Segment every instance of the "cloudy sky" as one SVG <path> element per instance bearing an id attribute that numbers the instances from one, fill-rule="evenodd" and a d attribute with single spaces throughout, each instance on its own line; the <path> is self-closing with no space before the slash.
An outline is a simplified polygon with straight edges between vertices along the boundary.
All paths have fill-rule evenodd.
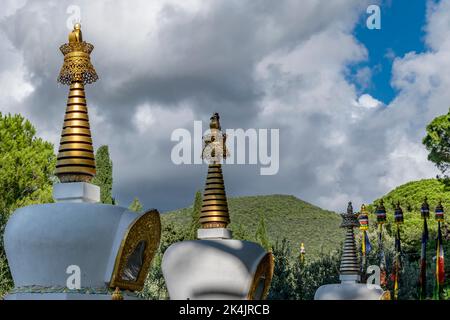
<path id="1" fill-rule="evenodd" d="M 22 113 L 33 122 L 41 136 L 58 146 L 68 89 L 55 82 L 63 59 L 58 47 L 67 40 L 68 8 L 74 5 L 80 7 L 84 39 L 96 46 L 91 58 L 100 77 L 100 81 L 86 88 L 95 147 L 108 144 L 114 164 L 114 193 L 120 204 L 127 206 L 136 195 L 148 207 L 155 207 L 162 211 L 189 206 L 196 190 L 202 189 L 207 169 L 205 165 L 174 165 L 169 157 L 175 144 L 170 138 L 174 129 L 183 128 L 192 131 L 194 120 L 203 120 L 206 127 L 212 112 L 220 112 L 223 128 L 271 128 L 280 130 L 280 169 L 277 175 L 261 176 L 258 165 L 229 165 L 224 168 L 227 192 L 231 196 L 262 194 L 291 194 L 324 208 L 341 211 L 351 199 L 356 205 L 372 201 L 394 187 L 411 180 L 434 177 L 437 173 L 421 143 L 426 124 L 435 117 L 448 111 L 450 96 L 450 1 L 281 0 L 157 0 L 118 1 L 3 0 L 0 15 L 0 112 Z M 367 7 L 374 3 L 381 5 L 381 30 L 370 30 L 366 27 Z"/>

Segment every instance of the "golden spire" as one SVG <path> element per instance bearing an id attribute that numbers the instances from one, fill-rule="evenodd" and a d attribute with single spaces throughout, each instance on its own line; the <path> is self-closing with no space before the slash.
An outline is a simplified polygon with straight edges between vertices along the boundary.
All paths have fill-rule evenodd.
<path id="1" fill-rule="evenodd" d="M 64 56 L 64 63 L 62 67 L 57 81 L 70 87 L 67 104 L 56 167 L 56 174 L 61 182 L 90 182 L 96 171 L 89 121 L 87 105 L 85 96 L 84 85 L 92 83 L 99 79 L 97 74 L 90 61 L 90 54 L 94 48 L 92 44 L 84 42 L 82 38 L 81 25 L 75 24 L 74 29 L 69 35 L 69 42 L 61 46 L 60 49 Z"/>
<path id="2" fill-rule="evenodd" d="M 340 272 L 341 280 L 345 278 L 345 276 L 351 276 L 359 280 L 360 278 L 360 271 L 359 258 L 358 260 L 356 245 L 353 228 L 359 226 L 357 216 L 353 212 L 352 202 L 348 203 L 347 213 L 341 215 L 343 220 L 340 227 L 347 229 L 346 232 L 342 255 L 341 258 Z"/>
<path id="3" fill-rule="evenodd" d="M 202 158 L 208 160 L 209 164 L 200 217 L 200 222 L 203 229 L 214 228 L 226 228 L 230 221 L 226 195 L 221 164 L 221 160 L 226 158 L 228 153 L 226 147 L 226 135 L 221 133 L 220 119 L 219 114 L 216 113 L 211 117 L 210 128 L 211 133 L 204 137 L 204 148 L 202 154 Z"/>

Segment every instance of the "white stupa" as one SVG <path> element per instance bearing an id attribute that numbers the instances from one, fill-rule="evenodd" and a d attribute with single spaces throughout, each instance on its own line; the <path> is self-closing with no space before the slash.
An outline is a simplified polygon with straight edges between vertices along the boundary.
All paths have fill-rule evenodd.
<path id="1" fill-rule="evenodd" d="M 222 135 L 218 114 L 213 114 L 210 125 L 211 133 L 205 140 L 204 156 L 210 161 L 204 194 L 200 222 L 202 226 L 198 231 L 198 240 L 175 243 L 166 250 L 162 263 L 162 268 L 170 298 L 177 300 L 224 299 L 263 299 L 267 295 L 273 275 L 273 258 L 271 253 L 264 250 L 260 245 L 251 242 L 232 239 L 231 232 L 226 228 L 230 221 L 221 165 L 220 161 L 222 157 L 226 157 L 226 136 Z"/>
<path id="2" fill-rule="evenodd" d="M 5 249 L 15 287 L 4 299 L 53 299 L 58 300 L 81 299 L 135 299 L 134 291 L 142 289 L 154 254 L 159 245 L 161 228 L 159 214 L 155 209 L 139 215 L 119 206 L 100 204 L 100 188 L 89 183 L 96 172 L 84 85 L 96 81 L 98 77 L 90 61 L 90 56 L 93 46 L 83 41 L 80 26 L 76 25 L 73 32 L 69 36 L 69 42 L 60 48 L 66 58 L 58 81 L 70 85 L 70 89 L 60 146 L 57 161 L 56 174 L 62 182 L 54 185 L 53 196 L 56 203 L 29 206 L 20 209 L 13 213 L 6 226 L 4 237 Z"/>
<path id="3" fill-rule="evenodd" d="M 353 228 L 359 226 L 357 216 L 353 213 L 353 209 L 351 203 L 349 203 L 347 213 L 342 215 L 343 221 L 341 225 L 342 228 L 346 228 L 346 233 L 340 268 L 340 279 L 341 283 L 325 285 L 319 287 L 315 294 L 314 300 L 384 300 L 389 298 L 389 291 L 385 292 L 379 285 L 360 283 L 360 267 L 357 252 Z"/>

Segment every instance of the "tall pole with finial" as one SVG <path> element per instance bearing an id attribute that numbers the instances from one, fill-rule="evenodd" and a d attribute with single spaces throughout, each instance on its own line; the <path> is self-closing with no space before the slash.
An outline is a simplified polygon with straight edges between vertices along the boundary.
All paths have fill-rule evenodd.
<path id="1" fill-rule="evenodd" d="M 400 205 L 400 202 L 398 202 L 395 209 L 394 214 L 394 221 L 396 225 L 395 246 L 395 253 L 393 269 L 394 291 L 394 300 L 398 300 L 399 286 L 399 280 L 402 262 L 401 261 L 401 246 L 400 229 L 400 225 L 404 223 L 404 218 L 403 211 Z"/>
<path id="2" fill-rule="evenodd" d="M 305 263 L 305 258 L 306 252 L 305 247 L 303 241 L 300 246 L 300 262 L 303 266 Z"/>
<path id="3" fill-rule="evenodd" d="M 368 237 L 367 232 L 369 228 L 369 219 L 368 212 L 364 204 L 361 207 L 360 212 L 358 216 L 359 226 L 359 228 L 362 234 L 361 235 L 361 275 L 365 275 L 365 271 L 367 262 L 367 255 L 371 250 L 371 245 Z"/>
<path id="4" fill-rule="evenodd" d="M 445 278 L 444 257 L 444 251 L 443 247 L 442 238 L 441 223 L 444 222 L 444 209 L 442 205 L 441 200 L 435 208 L 435 219 L 438 223 L 438 231 L 436 241 L 436 260 L 435 283 L 435 293 L 434 295 L 436 300 L 440 300 L 442 297 L 442 291 L 444 283 Z"/>
<path id="5" fill-rule="evenodd" d="M 430 214 L 429 205 L 426 196 L 421 207 L 421 216 L 423 220 L 423 228 L 421 240 L 421 254 L 420 258 L 419 287 L 419 299 L 426 299 L 427 295 L 427 278 L 426 274 L 427 270 L 427 262 L 426 257 L 428 238 L 428 231 L 427 220 Z"/>
<path id="6" fill-rule="evenodd" d="M 62 183 L 79 182 L 90 182 L 92 178 L 96 173 L 95 159 L 90 129 L 87 105 L 84 87 L 86 84 L 90 84 L 98 80 L 97 74 L 90 60 L 90 55 L 94 48 L 92 44 L 83 41 L 81 26 L 78 22 L 69 36 L 68 43 L 61 46 L 60 49 L 64 56 L 64 63 L 62 67 L 58 78 L 58 82 L 70 86 L 64 122 L 57 159 L 56 170 L 56 175 Z"/>
<path id="7" fill-rule="evenodd" d="M 380 283 L 382 287 L 385 287 L 386 283 L 386 259 L 384 250 L 383 237 L 383 226 L 386 221 L 386 210 L 384 206 L 384 202 L 382 198 L 379 204 L 378 204 L 375 212 L 376 214 L 378 230 L 378 238 L 380 269 L 380 275 L 381 279 Z"/>

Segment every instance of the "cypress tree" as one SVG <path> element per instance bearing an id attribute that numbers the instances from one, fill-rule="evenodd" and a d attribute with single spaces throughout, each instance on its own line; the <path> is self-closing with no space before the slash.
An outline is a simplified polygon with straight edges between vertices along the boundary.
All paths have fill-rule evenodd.
<path id="1" fill-rule="evenodd" d="M 197 191 L 195 195 L 194 203 L 193 204 L 192 211 L 191 215 L 192 215 L 191 223 L 189 231 L 189 239 L 193 240 L 197 238 L 197 231 L 201 226 L 199 220 L 201 211 L 202 203 L 202 195 L 201 191 Z"/>
<path id="2" fill-rule="evenodd" d="M 271 246 L 269 238 L 267 232 L 266 224 L 264 215 L 260 213 L 260 219 L 258 227 L 256 231 L 255 237 L 256 241 L 260 243 L 262 247 L 263 247 L 267 250 L 270 251 L 272 246 Z"/>
<path id="3" fill-rule="evenodd" d="M 132 203 L 129 207 L 129 210 L 139 213 L 141 213 L 143 211 L 143 207 L 138 198 L 136 197 L 135 197 Z"/>
<path id="4" fill-rule="evenodd" d="M 95 155 L 96 161 L 96 176 L 93 178 L 92 183 L 100 187 L 100 192 L 101 202 L 105 204 L 113 204 L 112 190 L 113 178 L 112 174 L 113 166 L 112 160 L 110 158 L 108 145 L 100 146 Z"/>

